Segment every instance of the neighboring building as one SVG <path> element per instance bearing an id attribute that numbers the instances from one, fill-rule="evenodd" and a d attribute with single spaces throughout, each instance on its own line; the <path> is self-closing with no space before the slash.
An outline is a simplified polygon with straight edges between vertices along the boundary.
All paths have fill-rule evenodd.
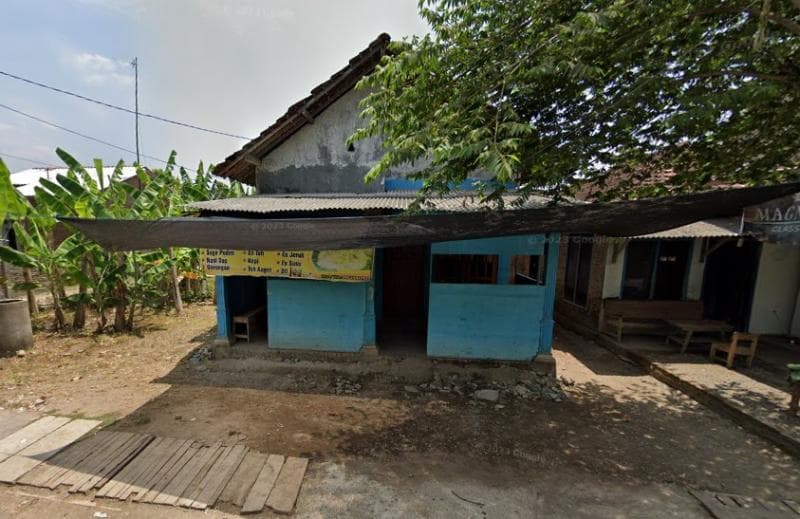
<path id="1" fill-rule="evenodd" d="M 259 267 L 262 276 L 217 276 L 218 342 L 233 343 L 233 318 L 264 306 L 266 310 L 254 324 L 271 348 L 354 352 L 375 348 L 444 357 L 528 361 L 533 359 L 550 361 L 557 249 L 547 244 L 558 235 L 531 235 L 438 243 L 420 246 L 382 248 L 366 253 L 373 258 L 366 275 L 357 282 L 341 282 L 318 279 L 290 279 L 275 275 L 269 267 Z M 399 168 L 373 184 L 364 184 L 363 177 L 382 155 L 379 139 L 368 139 L 349 146 L 345 141 L 361 123 L 358 104 L 365 94 L 354 89 L 358 80 L 373 70 L 388 46 L 389 37 L 383 34 L 366 49 L 253 140 L 218 166 L 214 173 L 256 186 L 258 196 L 191 204 L 205 217 L 302 218 L 397 214 L 413 203 L 416 193 L 405 191 L 419 186 L 404 177 L 414 168 Z M 435 201 L 437 211 L 479 211 L 476 197 L 466 191 Z M 285 253 L 285 276 L 311 257 L 316 261 L 321 253 Z M 259 264 L 259 251 L 245 261 Z M 547 201 L 533 197 L 530 204 L 542 204 Z"/>
<path id="2" fill-rule="evenodd" d="M 703 302 L 705 318 L 727 321 L 738 330 L 762 334 L 800 336 L 800 247 L 763 242 L 740 234 L 741 217 L 703 221 L 648 235 L 614 239 L 594 236 L 565 236 L 560 248 L 555 310 L 557 321 L 599 328 L 603 299 L 648 300 L 691 300 Z"/>

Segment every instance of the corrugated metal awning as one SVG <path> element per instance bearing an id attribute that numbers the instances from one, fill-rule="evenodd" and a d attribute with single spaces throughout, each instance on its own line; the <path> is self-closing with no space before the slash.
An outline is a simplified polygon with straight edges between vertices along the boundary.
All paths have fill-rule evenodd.
<path id="1" fill-rule="evenodd" d="M 287 212 L 311 212 L 329 210 L 363 211 L 374 210 L 388 210 L 403 211 L 409 208 L 416 199 L 417 193 L 412 191 L 394 191 L 374 193 L 312 193 L 277 195 L 264 195 L 207 201 L 188 204 L 187 207 L 213 213 L 239 212 L 243 213 L 264 214 Z M 487 209 L 486 205 L 481 203 L 481 198 L 476 192 L 456 192 L 437 198 L 430 198 L 426 201 L 431 205 L 430 210 L 446 212 L 469 212 Z M 544 207 L 550 203 L 550 199 L 542 196 L 532 196 L 522 204 L 514 209 L 526 209 Z M 519 196 L 508 194 L 503 196 L 504 203 L 509 207 Z"/>
<path id="2" fill-rule="evenodd" d="M 740 237 L 741 217 L 732 217 L 730 218 L 724 218 L 700 221 L 666 230 L 644 235 L 633 236 L 632 238 L 641 239 L 668 239 L 691 238 L 732 237 Z"/>
<path id="3" fill-rule="evenodd" d="M 321 250 L 357 248 L 405 246 L 446 241 L 555 232 L 596 234 L 608 236 L 628 237 L 641 233 L 655 233 L 699 221 L 739 215 L 743 208 L 799 192 L 800 182 L 772 186 L 716 191 L 669 197 L 603 203 L 555 205 L 509 211 L 471 211 L 458 213 L 438 212 L 422 214 L 374 215 L 340 217 L 264 218 L 224 217 L 216 216 L 164 219 L 151 221 L 131 220 L 60 218 L 103 246 L 115 250 L 141 250 L 173 246 L 243 250 Z"/>

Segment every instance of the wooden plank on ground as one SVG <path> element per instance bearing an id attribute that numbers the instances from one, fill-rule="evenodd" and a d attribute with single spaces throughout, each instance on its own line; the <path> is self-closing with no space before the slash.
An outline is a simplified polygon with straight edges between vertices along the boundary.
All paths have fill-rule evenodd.
<path id="1" fill-rule="evenodd" d="M 21 450 L 16 454 L 0 463 L 0 482 L 12 483 L 44 461 L 52 457 L 68 445 L 72 443 L 101 423 L 93 420 L 73 420 L 41 438 L 37 441 Z"/>
<path id="2" fill-rule="evenodd" d="M 154 437 L 150 435 L 135 435 L 130 440 L 114 451 L 95 467 L 97 468 L 74 484 L 69 490 L 70 494 L 78 492 L 85 493 L 96 486 L 101 486 L 118 471 L 122 469 L 127 462 L 144 448 Z"/>
<path id="3" fill-rule="evenodd" d="M 277 479 L 285 460 L 284 456 L 276 455 L 269 455 L 266 462 L 246 498 L 241 511 L 242 514 L 257 513 L 261 511 L 264 507 Z"/>
<path id="4" fill-rule="evenodd" d="M 78 490 L 81 492 L 87 492 L 92 489 L 98 489 L 105 485 L 109 480 L 131 462 L 150 443 L 154 440 L 155 436 L 151 435 L 138 435 L 133 441 L 129 443 L 114 456 L 109 461 L 103 468 Z"/>
<path id="5" fill-rule="evenodd" d="M 151 503 L 166 487 L 191 459 L 196 455 L 199 450 L 199 446 L 193 442 L 189 447 L 170 469 L 163 474 L 163 475 L 153 486 L 140 500 L 142 502 Z"/>
<path id="6" fill-rule="evenodd" d="M 91 446 L 97 442 L 97 435 L 93 435 L 69 446 L 48 460 L 47 460 L 17 480 L 18 484 L 40 487 L 57 474 L 70 468 L 86 456 L 90 450 Z"/>
<path id="7" fill-rule="evenodd" d="M 65 417 L 47 416 L 35 421 L 0 440 L 0 453 L 8 455 L 18 454 L 17 453 L 70 421 L 70 419 Z"/>
<path id="8" fill-rule="evenodd" d="M 103 486 L 120 471 L 122 470 L 138 456 L 156 437 L 152 435 L 145 435 L 145 437 L 141 439 L 140 444 L 131 448 L 129 453 L 118 461 L 117 465 L 106 472 L 104 476 L 97 480 L 93 488 L 98 489 Z"/>
<path id="9" fill-rule="evenodd" d="M 246 454 L 248 449 L 242 445 L 238 445 L 231 448 L 226 457 L 220 459 L 209 472 L 202 485 L 203 487 L 195 501 L 191 504 L 191 508 L 200 509 L 202 510 L 214 505 L 226 485 Z"/>
<path id="10" fill-rule="evenodd" d="M 4 438 L 29 424 L 38 418 L 37 414 L 28 412 L 20 412 L 8 410 L 0 410 L 0 439 Z"/>
<path id="11" fill-rule="evenodd" d="M 254 451 L 249 451 L 221 494 L 219 500 L 225 502 L 241 507 L 259 475 L 267 460 L 267 455 Z"/>
<path id="12" fill-rule="evenodd" d="M 56 480 L 49 482 L 49 486 L 62 484 L 71 486 L 85 479 L 100 469 L 103 463 L 117 451 L 122 446 L 133 440 L 133 433 L 119 432 L 111 432 L 107 440 L 97 451 L 90 454 L 75 467 Z"/>
<path id="13" fill-rule="evenodd" d="M 175 438 L 165 438 L 152 453 L 151 459 L 143 468 L 139 475 L 132 479 L 131 482 L 124 486 L 116 493 L 115 498 L 122 500 L 126 500 L 131 494 L 143 491 L 143 485 L 146 485 L 163 466 L 168 463 L 175 452 L 185 441 Z"/>
<path id="14" fill-rule="evenodd" d="M 740 503 L 746 503 L 750 504 L 749 500 L 746 496 L 742 496 L 730 494 L 716 493 L 698 490 L 691 490 L 688 492 L 698 499 L 709 514 L 716 519 L 797 519 L 797 514 L 786 509 L 781 509 L 777 508 L 769 509 L 761 506 L 757 507 L 750 506 L 746 507 L 740 506 Z"/>
<path id="15" fill-rule="evenodd" d="M 12 484 L 20 477 L 37 466 L 41 461 L 34 458 L 29 458 L 25 456 L 13 455 L 0 463 L 0 482 Z"/>
<path id="16" fill-rule="evenodd" d="M 75 419 L 52 432 L 31 445 L 25 448 L 17 454 L 43 460 L 48 459 L 66 447 L 72 444 L 98 426 L 102 423 L 97 420 Z"/>
<path id="17" fill-rule="evenodd" d="M 285 462 L 280 472 L 272 490 L 267 500 L 266 505 L 277 513 L 291 513 L 294 508 L 308 465 L 308 459 L 293 457 L 288 457 Z"/>
<path id="18" fill-rule="evenodd" d="M 216 459 L 218 451 L 221 449 L 221 441 L 211 446 L 201 447 L 197 454 L 184 467 L 173 479 L 161 493 L 155 498 L 153 502 L 159 504 L 168 504 L 175 505 L 185 490 L 196 477 L 209 462 Z"/>
<path id="19" fill-rule="evenodd" d="M 174 449 L 171 454 L 163 465 L 153 472 L 149 474 L 145 481 L 134 488 L 133 501 L 141 501 L 145 496 L 173 467 L 177 463 L 182 459 L 184 454 L 193 445 L 193 440 L 179 440 L 173 445 Z"/>
<path id="20" fill-rule="evenodd" d="M 104 432 L 102 431 L 96 434 L 97 443 L 82 457 L 66 470 L 55 475 L 44 484 L 45 488 L 56 489 L 60 484 L 71 485 L 83 476 L 83 474 L 92 469 L 93 465 L 110 449 L 115 448 L 120 442 L 125 441 L 132 436 L 130 433 L 113 432 Z"/>
<path id="21" fill-rule="evenodd" d="M 157 437 L 133 460 L 128 464 L 103 486 L 96 492 L 95 497 L 115 497 L 117 492 L 134 480 L 139 473 L 152 461 L 153 452 L 158 450 L 159 445 L 164 441 L 164 438 Z"/>
<path id="22" fill-rule="evenodd" d="M 797 514 L 800 515 L 800 503 L 790 499 L 787 499 L 782 501 L 783 506 L 784 505 Z"/>
<path id="23" fill-rule="evenodd" d="M 193 480 L 182 493 L 181 497 L 176 504 L 182 507 L 190 507 L 203 488 L 202 484 L 210 470 L 215 466 L 218 460 L 225 457 L 229 452 L 232 447 L 225 447 L 221 446 L 209 461 L 200 471 Z"/>

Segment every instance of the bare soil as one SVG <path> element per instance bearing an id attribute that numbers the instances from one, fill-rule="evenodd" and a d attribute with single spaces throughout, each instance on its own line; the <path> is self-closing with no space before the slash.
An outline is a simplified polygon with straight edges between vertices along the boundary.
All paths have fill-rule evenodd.
<path id="1" fill-rule="evenodd" d="M 800 491 L 800 463 L 590 342 L 559 329 L 554 352 L 565 397 L 561 402 L 545 397 L 519 398 L 505 391 L 497 403 L 477 401 L 466 384 L 462 395 L 438 390 L 408 391 L 406 386 L 454 375 L 482 387 L 513 387 L 516 382 L 551 384 L 524 366 L 451 365 L 418 358 L 362 357 L 354 358 L 278 353 L 240 355 L 235 346 L 231 357 L 196 361 L 190 355 L 213 340 L 214 308 L 210 305 L 189 305 L 184 316 L 147 316 L 139 336 L 60 336 L 37 334 L 35 347 L 25 357 L 0 359 L 0 406 L 105 418 L 112 428 L 170 436 L 240 442 L 260 451 L 312 457 L 311 469 L 297 508 L 300 516 L 325 517 L 340 514 L 357 517 L 417 515 L 431 517 L 529 517 L 533 515 L 572 517 L 704 517 L 704 512 L 686 492 L 687 486 L 764 497 L 798 498 Z M 343 387 L 352 394 L 336 394 Z"/>

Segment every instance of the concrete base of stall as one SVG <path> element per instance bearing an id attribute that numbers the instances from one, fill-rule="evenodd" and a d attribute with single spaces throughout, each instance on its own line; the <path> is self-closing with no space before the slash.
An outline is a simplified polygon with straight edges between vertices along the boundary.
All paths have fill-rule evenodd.
<path id="1" fill-rule="evenodd" d="M 490 373 L 509 369 L 515 371 L 532 371 L 542 375 L 555 376 L 556 366 L 554 357 L 549 354 L 539 354 L 534 359 L 526 361 L 479 360 L 467 359 L 439 358 L 419 355 L 401 356 L 393 354 L 383 354 L 374 346 L 367 346 L 358 352 L 342 352 L 287 349 L 269 346 L 266 341 L 238 342 L 232 344 L 223 341 L 215 342 L 212 349 L 214 358 L 223 359 L 261 360 L 269 362 L 284 362 L 288 360 L 322 366 L 340 365 L 344 369 L 363 367 L 365 373 L 398 365 L 413 365 L 416 369 L 441 371 L 448 369 Z"/>

